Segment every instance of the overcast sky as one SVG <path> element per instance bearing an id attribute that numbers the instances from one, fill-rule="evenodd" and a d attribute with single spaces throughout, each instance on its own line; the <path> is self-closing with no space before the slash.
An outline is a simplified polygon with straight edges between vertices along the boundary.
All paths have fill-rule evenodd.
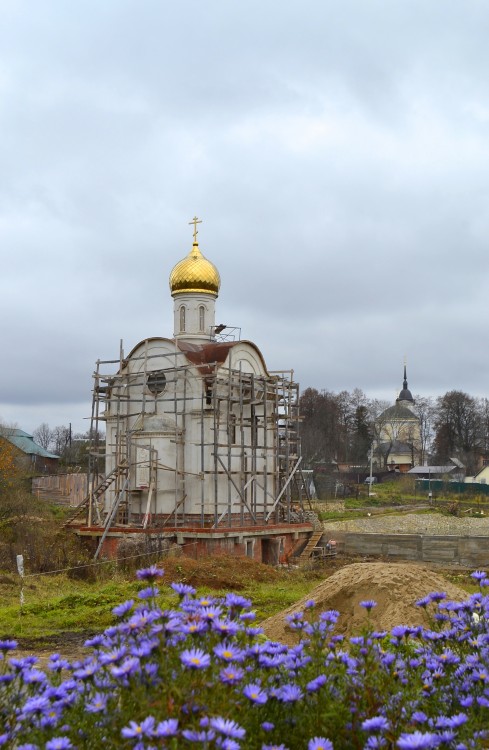
<path id="1" fill-rule="evenodd" d="M 486 0 L 246 0 L 102 0 L 0 0 L 0 313 L 1 327 L 0 418 L 30 432 L 42 422 L 86 431 L 91 407 L 91 377 L 96 360 L 117 358 L 121 338 L 127 352 L 144 337 L 173 335 L 172 301 L 167 283 L 170 270 L 192 247 L 191 217 L 200 216 L 199 247 L 218 268 L 222 281 L 215 321 L 242 328 L 242 337 L 257 343 L 270 369 L 293 368 L 301 386 L 333 390 L 361 388 L 370 396 L 393 400 L 402 385 L 402 363 L 407 356 L 409 386 L 414 393 L 436 396 L 457 388 L 475 396 L 489 396 L 487 316 L 489 285 L 489 5 Z"/>

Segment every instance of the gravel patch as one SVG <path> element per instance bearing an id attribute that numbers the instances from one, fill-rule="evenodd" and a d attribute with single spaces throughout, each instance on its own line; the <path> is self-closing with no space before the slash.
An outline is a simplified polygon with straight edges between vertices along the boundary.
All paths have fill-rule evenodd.
<path id="1" fill-rule="evenodd" d="M 462 536 L 489 536 L 489 518 L 482 518 L 445 516 L 438 514 L 419 514 L 411 513 L 397 516 L 390 515 L 378 516 L 342 521 L 324 521 L 323 526 L 326 531 L 346 531 L 366 533 L 411 534 L 424 534 L 432 536 L 443 536 L 447 535 Z"/>

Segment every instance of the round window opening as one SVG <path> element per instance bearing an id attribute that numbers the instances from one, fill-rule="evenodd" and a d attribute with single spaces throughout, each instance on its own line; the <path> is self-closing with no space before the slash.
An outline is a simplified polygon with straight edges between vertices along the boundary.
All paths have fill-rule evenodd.
<path id="1" fill-rule="evenodd" d="M 148 374 L 147 379 L 147 386 L 150 391 L 153 395 L 157 395 L 163 392 L 166 386 L 166 377 L 164 371 L 154 371 Z"/>

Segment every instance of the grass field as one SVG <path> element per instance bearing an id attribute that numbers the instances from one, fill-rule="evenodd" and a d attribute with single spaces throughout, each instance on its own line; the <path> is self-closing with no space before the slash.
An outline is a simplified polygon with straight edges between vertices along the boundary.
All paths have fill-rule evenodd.
<path id="1" fill-rule="evenodd" d="M 34 640 L 48 639 L 63 633 L 87 633 L 100 631 L 115 621 L 111 611 L 113 607 L 125 600 L 136 597 L 139 586 L 133 573 L 125 573 L 111 566 L 101 570 L 98 580 L 90 582 L 70 579 L 66 574 L 29 576 L 24 579 L 24 604 L 20 605 L 21 578 L 10 574 L 0 575 L 0 637 Z M 201 594 L 218 594 L 230 591 L 238 591 L 252 600 L 259 619 L 267 617 L 290 605 L 306 594 L 328 573 L 324 568 L 312 570 L 276 569 L 242 558 L 219 557 L 196 561 L 189 558 L 180 557 L 161 560 L 166 575 L 160 586 L 161 593 L 166 593 L 163 606 L 173 606 L 178 599 L 168 585 L 173 581 L 182 581 L 195 586 Z"/>

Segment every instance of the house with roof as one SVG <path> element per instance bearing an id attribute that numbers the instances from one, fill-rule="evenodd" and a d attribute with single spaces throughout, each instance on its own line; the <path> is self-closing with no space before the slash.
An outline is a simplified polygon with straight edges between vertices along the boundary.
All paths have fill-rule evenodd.
<path id="1" fill-rule="evenodd" d="M 24 469 L 36 474 L 43 474 L 56 473 L 59 460 L 59 456 L 46 450 L 35 441 L 32 435 L 18 428 L 3 428 L 0 435 L 0 439 L 8 442 L 15 447 L 16 460 Z"/>
<path id="2" fill-rule="evenodd" d="M 489 465 L 485 465 L 474 475 L 465 477 L 465 483 L 472 484 L 483 484 L 481 485 L 489 484 Z"/>
<path id="3" fill-rule="evenodd" d="M 468 480 L 465 477 L 465 466 L 456 458 L 450 458 L 449 463 L 445 465 L 434 465 L 430 466 L 424 465 L 419 465 L 414 467 L 408 471 L 408 474 L 416 479 L 426 479 L 430 480 L 449 478 L 450 480 L 463 482 Z"/>

